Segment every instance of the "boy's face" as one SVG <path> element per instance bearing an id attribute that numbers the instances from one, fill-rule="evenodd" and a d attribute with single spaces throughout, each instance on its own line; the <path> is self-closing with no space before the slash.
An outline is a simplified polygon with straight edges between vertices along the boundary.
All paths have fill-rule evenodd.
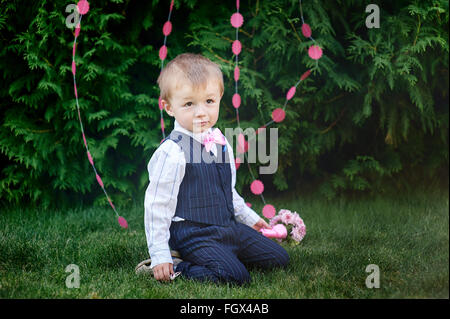
<path id="1" fill-rule="evenodd" d="M 217 81 L 210 79 L 204 89 L 201 87 L 195 89 L 189 82 L 182 82 L 179 88 L 172 91 L 170 102 L 162 99 L 162 103 L 167 113 L 171 116 L 175 117 L 179 124 L 186 129 L 195 133 L 200 133 L 205 131 L 216 124 L 218 119 L 221 96 L 220 92 L 220 88 Z"/>

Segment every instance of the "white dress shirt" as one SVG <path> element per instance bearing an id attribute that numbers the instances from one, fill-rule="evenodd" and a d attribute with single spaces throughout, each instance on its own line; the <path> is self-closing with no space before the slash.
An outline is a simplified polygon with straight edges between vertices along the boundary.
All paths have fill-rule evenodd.
<path id="1" fill-rule="evenodd" d="M 153 154 L 147 166 L 150 181 L 146 190 L 144 203 L 145 211 L 145 230 L 149 253 L 152 261 L 151 268 L 162 263 L 173 263 L 168 242 L 170 237 L 169 229 L 171 222 L 175 222 L 183 220 L 182 218 L 175 216 L 179 188 L 185 173 L 186 161 L 183 152 L 178 144 L 169 139 L 160 145 Z M 234 212 L 237 221 L 252 227 L 261 217 L 253 210 L 247 206 L 243 198 L 239 195 L 235 189 L 236 177 L 236 171 L 233 150 L 227 140 L 226 147 L 228 153 L 231 170 L 232 182 L 232 192 Z M 175 119 L 174 130 L 184 133 L 192 137 L 201 143 L 201 136 L 206 133 L 194 133 L 184 128 Z M 210 150 L 216 155 L 218 150 L 215 143 Z M 208 131 L 213 131 L 210 127 Z"/>

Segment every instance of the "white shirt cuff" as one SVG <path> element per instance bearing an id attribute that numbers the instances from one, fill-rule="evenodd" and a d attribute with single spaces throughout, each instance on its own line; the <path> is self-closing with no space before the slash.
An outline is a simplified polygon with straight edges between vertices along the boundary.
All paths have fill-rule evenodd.
<path id="1" fill-rule="evenodd" d="M 253 210 L 245 204 L 245 214 L 242 213 L 236 216 L 239 222 L 240 222 L 250 227 L 251 227 L 257 223 L 261 217 Z"/>
<path id="2" fill-rule="evenodd" d="M 150 268 L 152 268 L 160 264 L 165 263 L 172 263 L 173 265 L 173 260 L 171 255 L 169 246 L 167 245 L 160 245 L 160 247 L 157 247 L 153 246 L 150 252 L 151 262 Z"/>

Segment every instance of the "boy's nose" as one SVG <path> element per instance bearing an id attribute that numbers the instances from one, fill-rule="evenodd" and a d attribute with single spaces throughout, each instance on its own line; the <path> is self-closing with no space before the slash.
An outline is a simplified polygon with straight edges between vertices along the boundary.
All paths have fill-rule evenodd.
<path id="1" fill-rule="evenodd" d="M 197 117 L 201 117 L 202 115 L 206 115 L 206 113 L 205 106 L 202 104 L 198 104 L 196 108 L 195 109 L 195 116 Z"/>

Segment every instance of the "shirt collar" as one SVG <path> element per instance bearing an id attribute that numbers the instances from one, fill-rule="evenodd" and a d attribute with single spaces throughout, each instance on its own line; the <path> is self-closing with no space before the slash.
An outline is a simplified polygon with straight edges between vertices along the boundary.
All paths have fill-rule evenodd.
<path id="1" fill-rule="evenodd" d="M 184 133 L 192 137 L 201 143 L 202 141 L 202 137 L 209 132 L 212 132 L 212 128 L 210 128 L 206 131 L 201 133 L 193 133 L 193 132 L 186 129 L 178 123 L 178 122 L 175 118 L 174 126 L 174 130 Z"/>

